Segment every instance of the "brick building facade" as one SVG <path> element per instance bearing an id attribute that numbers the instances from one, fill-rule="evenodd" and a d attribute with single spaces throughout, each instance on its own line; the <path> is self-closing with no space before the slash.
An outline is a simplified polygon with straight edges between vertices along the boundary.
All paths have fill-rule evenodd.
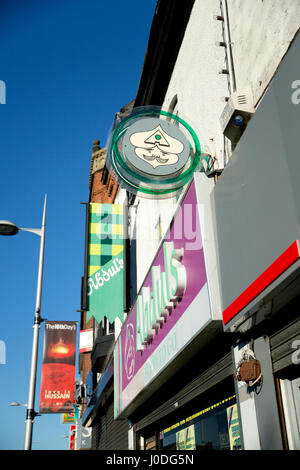
<path id="1" fill-rule="evenodd" d="M 93 144 L 90 169 L 89 182 L 89 190 L 90 192 L 89 203 L 104 203 L 111 204 L 114 202 L 118 189 L 118 185 L 111 175 L 107 171 L 105 167 L 106 148 L 100 148 L 100 140 L 94 140 Z M 92 364 L 91 357 L 91 352 L 86 352 L 79 355 L 79 370 L 82 383 L 85 384 L 88 375 L 91 369 Z M 80 329 L 83 330 L 93 328 L 93 317 L 87 323 L 86 318 L 86 313 L 83 309 L 81 312 L 81 324 Z M 82 401 L 81 414 L 82 415 L 86 407 L 86 398 Z"/>

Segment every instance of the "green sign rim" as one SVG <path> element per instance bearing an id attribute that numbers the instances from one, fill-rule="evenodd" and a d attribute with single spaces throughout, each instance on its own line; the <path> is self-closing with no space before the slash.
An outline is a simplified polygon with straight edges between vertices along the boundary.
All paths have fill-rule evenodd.
<path id="1" fill-rule="evenodd" d="M 146 111 L 135 113 L 124 119 L 116 128 L 112 136 L 110 151 L 110 158 L 113 169 L 128 186 L 134 190 L 149 194 L 161 195 L 171 193 L 179 189 L 187 183 L 191 178 L 200 160 L 201 148 L 199 140 L 195 132 L 188 123 L 178 116 L 166 111 L 149 110 Z M 185 127 L 191 136 L 195 146 L 195 154 L 191 159 L 192 161 L 190 167 L 182 173 L 176 177 L 168 178 L 158 181 L 148 177 L 139 174 L 130 169 L 125 162 L 124 155 L 120 154 L 117 144 L 125 129 L 124 128 L 131 120 L 139 117 L 152 116 L 159 116 L 161 115 L 168 117 L 180 123 L 184 127 Z M 139 181 L 150 184 L 160 183 L 165 185 L 176 184 L 171 188 L 164 188 L 160 189 L 148 188 L 141 186 L 137 186 L 126 178 L 120 172 L 117 164 L 127 172 L 131 176 Z M 190 146 L 192 147 L 189 141 Z"/>

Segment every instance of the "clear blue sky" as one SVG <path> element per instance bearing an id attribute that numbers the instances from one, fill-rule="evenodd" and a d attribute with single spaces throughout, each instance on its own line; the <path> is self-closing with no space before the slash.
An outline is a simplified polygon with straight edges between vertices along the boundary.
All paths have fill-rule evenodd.
<path id="1" fill-rule="evenodd" d="M 6 104 L 0 105 L 0 219 L 11 220 L 21 227 L 40 227 L 45 192 L 48 197 L 45 260 L 42 307 L 42 316 L 50 320 L 79 321 L 81 275 L 83 271 L 85 208 L 80 203 L 88 200 L 88 182 L 92 141 L 98 137 L 104 147 L 115 113 L 135 97 L 157 0 L 106 1 L 97 0 L 0 0 L 0 79 L 6 83 Z M 39 236 L 22 232 L 14 237 L 0 237 L 0 273 L 1 307 L 0 339 L 6 344 L 6 364 L 0 364 L 0 449 L 23 449 L 26 408 L 9 406 L 11 401 L 27 402 L 39 249 Z M 33 449 L 68 449 L 68 440 L 62 437 L 69 432 L 69 425 L 59 423 L 61 415 L 43 415 L 34 420 Z M 40 342 L 36 398 L 36 411 L 39 405 L 42 353 L 44 326 L 40 331 Z M 75 372 L 78 377 L 78 359 Z"/>

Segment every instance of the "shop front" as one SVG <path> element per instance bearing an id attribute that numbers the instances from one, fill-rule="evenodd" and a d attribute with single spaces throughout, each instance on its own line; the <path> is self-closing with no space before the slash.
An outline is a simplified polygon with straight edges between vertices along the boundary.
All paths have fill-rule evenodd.
<path id="1" fill-rule="evenodd" d="M 129 437 L 130 447 L 140 449 L 228 449 L 263 450 L 300 449 L 300 352 L 300 327 L 299 312 L 300 288 L 300 196 L 299 187 L 300 161 L 298 157 L 299 141 L 299 104 L 293 100 L 295 79 L 300 73 L 299 66 L 300 36 L 298 35 L 285 57 L 220 178 L 215 186 L 202 174 L 197 173 L 182 199 L 168 231 L 164 237 L 115 345 L 114 354 L 114 416 L 116 420 L 127 418 L 130 423 Z"/>
<path id="2" fill-rule="evenodd" d="M 227 415 L 231 407 L 235 407 L 234 386 L 230 345 L 222 327 L 215 247 L 214 243 L 212 213 L 210 206 L 210 194 L 214 184 L 204 174 L 196 173 L 179 204 L 169 228 L 163 239 L 115 345 L 114 354 L 114 395 L 115 419 L 128 418 L 130 423 L 129 438 L 131 448 L 145 449 L 202 448 L 220 449 L 240 446 L 239 441 L 234 445 L 230 443 L 232 416 L 229 427 Z M 236 408 L 234 414 L 236 420 Z"/>
<path id="3" fill-rule="evenodd" d="M 160 447 L 164 450 L 236 450 L 241 449 L 240 431 L 238 414 L 235 396 L 224 398 L 221 402 L 215 403 L 203 410 L 199 411 L 168 428 L 164 429 L 160 434 Z"/>
<path id="4" fill-rule="evenodd" d="M 93 371 L 91 370 L 86 381 L 87 401 L 87 406 L 81 420 L 82 428 L 85 432 L 90 434 L 90 448 L 93 450 L 128 450 L 128 425 L 127 420 L 114 421 L 114 405 L 113 382 L 114 367 L 112 358 L 110 359 L 99 381 L 95 387 L 93 383 Z"/>

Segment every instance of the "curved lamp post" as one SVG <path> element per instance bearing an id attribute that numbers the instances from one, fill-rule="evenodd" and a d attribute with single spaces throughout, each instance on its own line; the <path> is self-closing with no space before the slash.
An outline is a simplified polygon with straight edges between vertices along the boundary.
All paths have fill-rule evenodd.
<path id="1" fill-rule="evenodd" d="M 45 196 L 43 214 L 42 225 L 40 229 L 21 228 L 16 226 L 14 223 L 6 220 L 0 220 L 0 235 L 10 236 L 11 235 L 16 235 L 20 230 L 34 233 L 40 236 L 40 246 L 39 261 L 37 285 L 35 314 L 34 317 L 32 351 L 30 375 L 27 408 L 25 433 L 24 446 L 24 450 L 31 450 L 32 442 L 32 435 L 34 418 L 38 415 L 34 409 L 35 396 L 37 363 L 38 355 L 39 330 L 42 319 L 40 315 L 43 272 L 44 256 L 45 232 L 46 208 L 46 194 Z"/>

